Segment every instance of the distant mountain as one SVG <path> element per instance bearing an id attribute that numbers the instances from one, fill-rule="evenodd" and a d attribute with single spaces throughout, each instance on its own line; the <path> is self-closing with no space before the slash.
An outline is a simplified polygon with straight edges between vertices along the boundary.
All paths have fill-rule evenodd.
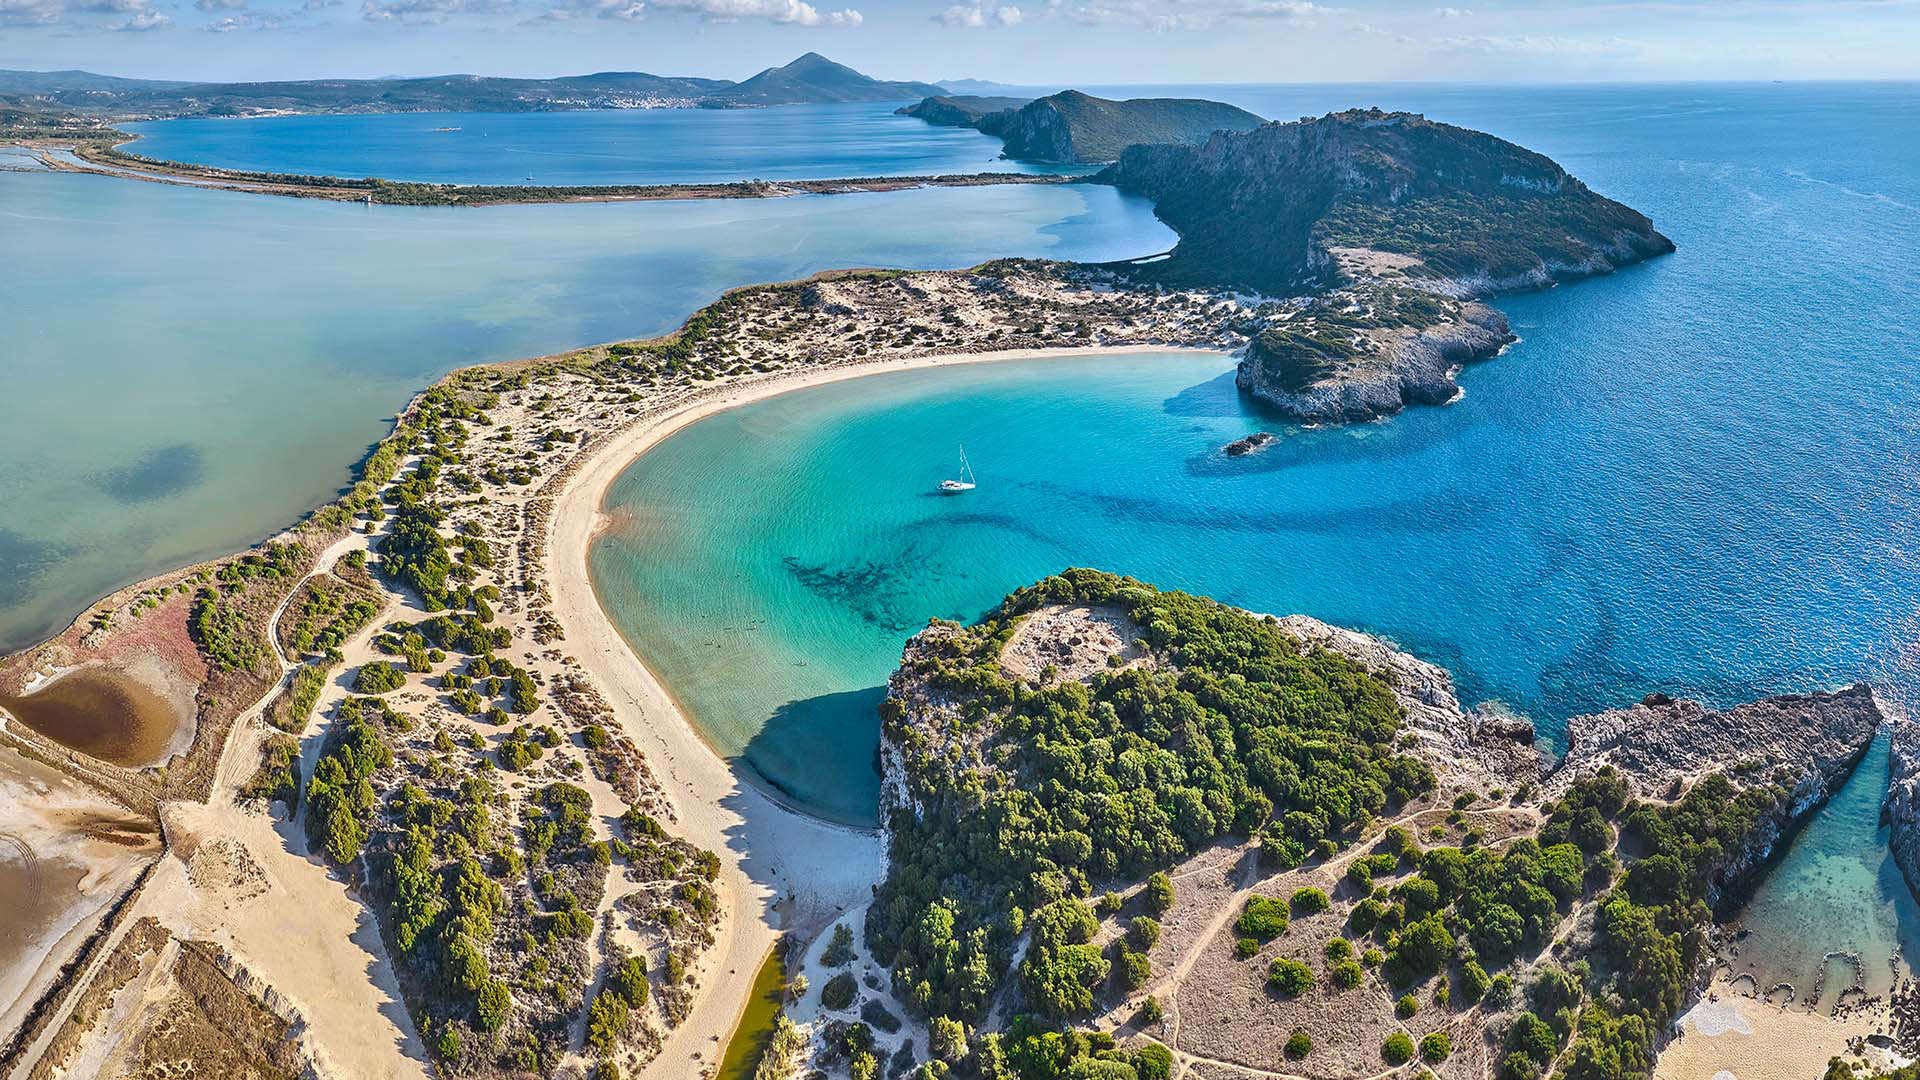
<path id="1" fill-rule="evenodd" d="M 710 95 L 706 104 L 759 106 L 802 103 L 853 102 L 901 100 L 939 94 L 940 88 L 928 83 L 879 81 L 812 51 L 786 65 L 767 69 L 742 82 Z"/>
<path id="2" fill-rule="evenodd" d="M 1244 132 L 1265 123 L 1259 116 L 1230 105 L 1199 99 L 1148 98 L 1116 101 L 1068 90 L 1026 103 L 990 110 L 985 103 L 1015 99 L 938 95 L 902 111 L 937 124 L 972 127 L 1005 140 L 1005 156 L 1019 160 L 1058 163 L 1101 163 L 1116 160 L 1127 147 L 1139 144 L 1197 144 L 1217 131 Z"/>
<path id="3" fill-rule="evenodd" d="M 905 100 L 941 92 L 931 84 L 877 80 L 810 52 L 784 67 L 770 68 L 741 83 L 718 79 L 661 76 L 642 72 L 607 72 L 547 79 L 514 79 L 461 74 L 415 78 L 310 80 L 242 83 L 205 83 L 128 79 L 80 71 L 36 72 L 0 70 L 0 97 L 106 115 L 241 115 L 274 111 L 311 113 L 447 111 L 512 112 L 681 106 L 741 107 L 786 104 Z"/>
<path id="4" fill-rule="evenodd" d="M 949 95 L 983 96 L 1012 96 L 1024 101 L 1033 99 L 1032 88 L 971 78 L 939 80 L 935 84 Z M 1023 90 L 1030 93 L 1022 94 Z"/>
<path id="5" fill-rule="evenodd" d="M 1249 132 L 1217 135 L 1198 146 L 1137 145 L 1094 179 L 1155 200 L 1155 213 L 1181 236 L 1170 257 L 1139 268 L 1161 280 L 1219 284 L 1284 295 L 1322 284 L 1357 264 L 1436 294 L 1471 296 L 1545 285 L 1614 269 L 1674 249 L 1640 212 L 1594 192 L 1549 158 L 1491 135 L 1428 120 L 1420 115 L 1357 109 L 1299 122 L 1269 124 Z"/>

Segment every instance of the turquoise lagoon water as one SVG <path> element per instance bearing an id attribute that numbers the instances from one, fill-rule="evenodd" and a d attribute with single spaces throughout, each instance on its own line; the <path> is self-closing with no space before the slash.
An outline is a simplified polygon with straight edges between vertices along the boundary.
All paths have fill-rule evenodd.
<path id="1" fill-rule="evenodd" d="M 893 113 L 900 103 L 859 103 L 731 110 L 667 109 L 508 114 L 438 113 L 169 120 L 128 125 L 143 137 L 129 149 L 150 157 L 247 170 L 356 177 L 369 176 L 455 183 L 570 185 L 716 182 L 749 178 L 806 179 L 1003 171 L 1054 171 L 999 159 L 1001 141 L 968 129 L 937 127 Z"/>
<path id="2" fill-rule="evenodd" d="M 20 646 L 62 625 L 93 598 L 149 573 L 238 547 L 281 528 L 332 495 L 411 393 L 452 367 L 664 331 L 728 287 L 849 265 L 958 266 L 1010 252 L 1106 260 L 1164 249 L 1172 240 L 1145 203 L 1099 187 L 988 187 L 764 200 L 439 209 L 375 207 L 208 191 L 82 175 L 0 171 L 0 518 L 0 649 Z"/>
<path id="3" fill-rule="evenodd" d="M 1899 701 L 1915 699 L 1915 614 L 1920 611 L 1920 328 L 1920 147 L 1894 134 L 1920 127 L 1920 96 L 1871 86 L 1561 90 L 1553 93 L 1465 90 L 1450 98 L 1455 116 L 1546 148 L 1599 189 L 1645 210 L 1680 244 L 1678 254 L 1604 279 L 1501 301 L 1523 341 L 1502 357 L 1466 372 L 1462 401 L 1348 429 L 1297 430 L 1262 416 L 1235 395 L 1224 360 L 1133 356 L 894 374 L 798 393 L 717 416 L 676 435 L 629 469 L 609 496 L 621 523 L 592 553 L 597 589 L 627 634 L 715 741 L 795 800 L 848 821 L 872 818 L 874 705 L 903 640 L 930 616 L 974 618 L 1010 589 L 1069 565 L 1095 565 L 1268 612 L 1300 612 L 1385 634 L 1456 672 L 1465 699 L 1501 699 L 1557 739 L 1567 717 L 1664 690 L 1726 705 L 1755 695 L 1870 679 Z M 1806 831 L 1757 897 L 1747 956 L 1793 971 L 1819 911 L 1795 903 L 1827 881 L 1879 906 L 1846 936 L 1867 936 L 1880 964 L 1913 921 L 1871 822 L 1885 758 L 1875 757 L 1852 792 Z M 981 487 L 962 499 L 929 496 L 964 441 Z M 1228 462 L 1218 447 L 1259 426 L 1286 436 L 1263 454 Z"/>

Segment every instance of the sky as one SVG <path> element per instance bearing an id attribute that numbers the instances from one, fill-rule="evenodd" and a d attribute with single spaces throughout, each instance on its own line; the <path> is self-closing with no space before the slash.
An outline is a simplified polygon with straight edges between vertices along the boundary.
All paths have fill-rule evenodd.
<path id="1" fill-rule="evenodd" d="M 617 69 L 737 79 L 816 50 L 877 77 L 922 80 L 974 78 L 1024 85 L 1406 81 L 1557 82 L 1920 77 L 1920 0 L 1425 0 L 728 0 L 0 0 L 0 68 L 75 69 L 146 78 L 229 80 L 471 73 L 538 77 Z"/>

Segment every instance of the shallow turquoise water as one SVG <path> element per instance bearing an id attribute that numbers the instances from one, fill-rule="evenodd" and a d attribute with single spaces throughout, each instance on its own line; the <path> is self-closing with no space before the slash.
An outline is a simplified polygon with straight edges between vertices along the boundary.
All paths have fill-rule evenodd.
<path id="1" fill-rule="evenodd" d="M 1741 943 L 1735 973 L 1753 968 L 1762 991 L 1780 980 L 1793 981 L 1798 999 L 1812 992 L 1827 951 L 1858 953 L 1867 994 L 1886 994 L 1893 980 L 1893 949 L 1900 945 L 1909 970 L 1920 942 L 1920 911 L 1899 869 L 1887 852 L 1887 832 L 1879 827 L 1879 807 L 1886 788 L 1888 750 L 1883 736 L 1863 759 L 1853 777 L 1795 839 L 1742 912 L 1742 922 L 1755 932 Z M 1837 994 L 1852 984 L 1851 966 L 1837 958 L 1829 967 L 1821 1008 L 1830 1008 Z"/>
<path id="2" fill-rule="evenodd" d="M 411 393 L 451 367 L 666 331 L 726 288 L 849 265 L 960 266 L 1009 252 L 1105 260 L 1166 248 L 1172 238 L 1144 202 L 1101 188 L 984 187 L 764 200 L 435 209 L 376 207 L 199 190 L 81 175 L 0 172 L 0 610 L 0 650 L 20 646 L 62 625 L 92 599 L 145 574 L 245 545 L 287 524 L 332 495 Z"/>
<path id="3" fill-rule="evenodd" d="M 872 816 L 874 703 L 904 638 L 931 616 L 974 618 L 1010 589 L 1071 564 L 1098 566 L 1270 612 L 1299 612 L 1385 634 L 1456 672 L 1463 698 L 1504 700 L 1556 739 L 1569 716 L 1664 691 L 1721 703 L 1869 678 L 1898 700 L 1913 701 L 1920 511 L 1920 327 L 1920 146 L 1892 136 L 1920 122 L 1920 97 L 1823 85 L 1770 91 L 1772 107 L 1749 112 L 1750 88 L 1561 91 L 1553 109 L 1511 90 L 1515 114 L 1551 127 L 1557 153 L 1595 187 L 1644 208 L 1680 245 L 1678 254 L 1601 280 L 1500 301 L 1524 340 L 1503 356 L 1466 372 L 1461 402 L 1351 429 L 1286 432 L 1273 450 L 1229 463 L 1217 448 L 1264 422 L 1234 395 L 1225 362 L 1142 358 L 989 366 L 867 379 L 763 402 L 695 425 L 632 466 L 610 495 L 623 520 L 592 556 L 597 588 L 627 633 L 715 741 L 798 801 L 853 821 Z M 928 495 L 965 441 L 980 489 L 959 500 Z M 1856 828 L 1831 834 L 1857 855 L 1859 881 L 1883 880 L 1885 853 Z M 1802 857 L 1772 879 L 1778 896 L 1818 895 L 1815 861 Z M 1885 775 L 1881 770 L 1820 823 L 1859 813 Z M 1868 924 L 1883 963 L 1897 919 Z"/>
<path id="4" fill-rule="evenodd" d="M 934 126 L 892 113 L 900 102 L 726 110 L 670 109 L 504 114 L 434 113 L 169 120 L 127 125 L 144 137 L 128 149 L 150 157 L 248 170 L 357 177 L 367 176 L 456 183 L 570 185 L 713 182 L 751 178 L 793 179 L 1049 170 L 999 159 L 1002 142 L 969 129 Z"/>

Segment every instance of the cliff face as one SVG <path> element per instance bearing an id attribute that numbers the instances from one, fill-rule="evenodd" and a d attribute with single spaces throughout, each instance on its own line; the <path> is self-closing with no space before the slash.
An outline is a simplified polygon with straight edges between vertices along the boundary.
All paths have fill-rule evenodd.
<path id="1" fill-rule="evenodd" d="M 1726 854 L 1710 885 L 1708 900 L 1715 907 L 1750 886 L 1784 837 L 1823 803 L 1849 775 L 1888 716 L 1865 683 L 1836 691 L 1774 696 L 1719 712 L 1695 702 L 1654 695 L 1633 706 L 1569 720 L 1569 751 L 1546 781 L 1549 792 L 1564 792 L 1573 779 L 1609 765 L 1620 771 L 1641 798 L 1666 799 L 1711 772 L 1723 772 L 1741 788 L 1773 788 L 1779 794 L 1753 830 Z"/>
<path id="2" fill-rule="evenodd" d="M 1889 828 L 1889 846 L 1911 889 L 1920 896 L 1920 723 L 1902 718 L 1890 724 L 1891 732 L 1888 788 L 1882 804 L 1881 823 Z"/>
<path id="3" fill-rule="evenodd" d="M 1180 245 L 1152 271 L 1163 279 L 1205 280 L 1278 294 L 1300 292 L 1337 279 L 1332 251 L 1343 248 L 1399 255 L 1398 276 L 1449 295 L 1466 296 L 1556 282 L 1610 270 L 1674 249 L 1643 214 L 1595 193 L 1548 158 L 1491 135 L 1426 120 L 1418 115 L 1367 110 L 1213 136 L 1200 146 L 1132 146 L 1096 178 L 1155 200 L 1157 214 L 1181 235 Z"/>

